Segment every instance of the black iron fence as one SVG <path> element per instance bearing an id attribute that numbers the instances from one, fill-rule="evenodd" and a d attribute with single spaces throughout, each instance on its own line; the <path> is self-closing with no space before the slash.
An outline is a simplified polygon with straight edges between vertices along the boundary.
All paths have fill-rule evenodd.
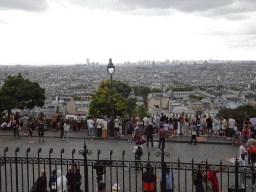
<path id="1" fill-rule="evenodd" d="M 96 170 L 99 166 L 104 167 L 105 173 L 103 179 L 106 184 L 106 191 L 111 192 L 114 185 L 119 186 L 116 191 L 129 192 L 139 192 L 143 191 L 143 186 L 142 177 L 147 167 L 153 167 L 153 173 L 159 178 L 154 184 L 156 191 L 166 191 L 165 186 L 166 183 L 172 183 L 173 191 L 178 192 L 196 192 L 199 188 L 195 186 L 196 180 L 196 173 L 202 173 L 202 179 L 200 180 L 205 191 L 225 191 L 229 192 L 234 191 L 256 191 L 254 188 L 254 183 L 256 172 L 254 165 L 243 167 L 239 165 L 237 159 L 234 165 L 225 165 L 221 162 L 217 165 L 209 165 L 207 161 L 198 163 L 193 162 L 183 163 L 178 160 L 177 162 L 166 162 L 164 158 L 168 158 L 171 154 L 163 150 L 159 151 L 154 154 L 162 160 L 158 162 L 150 161 L 150 152 L 147 153 L 148 161 L 125 161 L 125 150 L 120 155 L 120 160 L 112 159 L 113 150 L 111 150 L 108 159 L 101 159 L 100 154 L 100 149 L 97 153 L 97 159 L 87 159 L 93 152 L 88 150 L 84 142 L 83 150 L 77 151 L 82 157 L 78 159 L 74 157 L 75 149 L 72 150 L 72 159 L 62 158 L 65 149 L 60 150 L 60 158 L 52 158 L 53 148 L 49 149 L 49 156 L 46 158 L 40 156 L 41 152 L 41 148 L 38 149 L 37 157 L 30 157 L 30 148 L 26 149 L 26 157 L 19 157 L 19 148 L 16 148 L 14 157 L 8 157 L 8 148 L 4 148 L 4 156 L 0 158 L 0 192 L 4 191 L 9 192 L 29 192 L 33 184 L 40 175 L 42 169 L 46 170 L 48 182 L 51 177 L 52 170 L 61 170 L 62 175 L 66 175 L 72 164 L 76 164 L 82 176 L 82 181 L 80 189 L 85 192 L 96 192 L 98 187 Z M 171 179 L 166 177 L 166 171 L 168 168 L 172 174 Z"/>

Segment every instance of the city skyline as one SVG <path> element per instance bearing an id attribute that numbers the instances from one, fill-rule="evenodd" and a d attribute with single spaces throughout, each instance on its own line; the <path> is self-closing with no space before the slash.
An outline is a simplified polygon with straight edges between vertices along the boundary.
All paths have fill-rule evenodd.
<path id="1" fill-rule="evenodd" d="M 21 1 L 13 0 L 0 2 L 0 25 L 1 29 L 0 36 L 1 45 L 0 49 L 1 53 L 0 64 L 6 65 L 11 64 L 28 64 L 32 65 L 57 64 L 75 64 L 86 63 L 87 58 L 94 62 L 107 63 L 109 58 L 113 58 L 113 62 L 118 63 L 129 62 L 137 62 L 141 60 L 153 60 L 157 61 L 174 60 L 255 60 L 255 52 L 256 42 L 255 37 L 256 29 L 254 25 L 256 12 L 256 3 L 252 1 L 247 2 L 231 0 L 223 1 L 181 1 L 177 2 L 164 0 L 156 3 L 152 1 L 138 1 L 116 0 L 108 2 L 101 0 L 96 2 L 92 1 L 69 0 L 61 1 L 36 0 L 32 2 L 27 0 Z"/>

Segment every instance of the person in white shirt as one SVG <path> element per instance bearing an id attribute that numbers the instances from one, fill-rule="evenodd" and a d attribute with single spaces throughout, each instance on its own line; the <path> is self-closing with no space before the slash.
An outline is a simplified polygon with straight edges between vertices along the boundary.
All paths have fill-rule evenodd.
<path id="1" fill-rule="evenodd" d="M 239 149 L 239 156 L 240 158 L 243 153 L 246 157 L 247 155 L 247 151 L 245 145 L 246 147 L 246 141 L 242 141 L 242 143 Z"/>
<path id="2" fill-rule="evenodd" d="M 114 138 L 118 138 L 119 134 L 119 128 L 121 120 L 119 116 L 116 116 L 116 118 L 114 122 Z"/>
<path id="3" fill-rule="evenodd" d="M 68 138 L 69 132 L 70 127 L 69 120 L 65 120 L 67 121 L 64 123 L 64 132 L 62 140 L 66 139 L 67 142 L 68 140 L 69 136 Z"/>
<path id="4" fill-rule="evenodd" d="M 169 129 L 170 129 L 168 122 L 167 124 L 167 122 L 166 120 L 163 125 L 164 129 L 165 129 L 167 134 L 166 134 L 168 138 Z"/>
<path id="5" fill-rule="evenodd" d="M 67 178 L 65 176 L 61 175 L 61 170 L 57 170 L 57 192 L 67 191 L 68 187 L 67 186 Z"/>
<path id="6" fill-rule="evenodd" d="M 103 124 L 103 118 L 102 117 L 98 117 L 97 121 L 96 119 L 97 133 L 97 137 L 100 138 L 102 137 L 102 129 L 104 125 Z"/>
<path id="7" fill-rule="evenodd" d="M 228 123 L 228 137 L 232 137 L 231 132 L 231 131 L 234 127 L 236 122 L 233 118 L 233 116 L 231 115 L 229 120 Z"/>
<path id="8" fill-rule="evenodd" d="M 148 119 L 146 115 L 143 119 L 143 123 L 144 131 L 145 133 L 146 127 L 147 129 L 149 119 Z"/>
<path id="9" fill-rule="evenodd" d="M 90 117 L 88 121 L 87 119 L 87 123 L 89 132 L 89 138 L 95 137 L 94 136 L 94 122 L 92 117 Z"/>
<path id="10" fill-rule="evenodd" d="M 246 157 L 245 158 L 245 154 L 242 154 L 238 161 L 239 167 L 240 167 L 239 170 L 239 184 L 242 189 L 246 188 L 245 187 L 245 182 L 246 168 L 247 164 L 248 166 L 248 161 Z"/>

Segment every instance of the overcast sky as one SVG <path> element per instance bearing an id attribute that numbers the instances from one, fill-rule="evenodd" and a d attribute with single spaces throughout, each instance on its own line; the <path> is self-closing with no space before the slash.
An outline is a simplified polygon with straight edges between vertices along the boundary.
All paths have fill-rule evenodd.
<path id="1" fill-rule="evenodd" d="M 87 58 L 92 62 L 108 63 L 108 59 L 112 58 L 114 63 L 128 61 L 135 62 L 139 60 L 192 60 L 197 59 L 256 60 L 256 0 L 250 0 L 0 0 L 0 64 L 64 64 L 85 63 Z"/>

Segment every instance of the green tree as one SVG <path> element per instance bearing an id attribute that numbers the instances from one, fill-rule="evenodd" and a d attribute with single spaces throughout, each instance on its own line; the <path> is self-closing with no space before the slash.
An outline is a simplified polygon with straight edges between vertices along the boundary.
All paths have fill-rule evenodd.
<path id="1" fill-rule="evenodd" d="M 142 96 L 144 101 L 145 106 L 147 106 L 147 97 L 148 95 L 151 91 L 149 87 L 133 87 L 134 91 L 136 96 Z"/>
<path id="2" fill-rule="evenodd" d="M 232 86 L 231 90 L 238 91 L 242 91 L 244 90 L 239 88 L 233 87 Z"/>
<path id="3" fill-rule="evenodd" d="M 216 89 L 219 90 L 223 89 L 225 87 L 222 85 L 218 85 Z"/>
<path id="4" fill-rule="evenodd" d="M 172 89 L 168 88 L 164 91 L 167 92 Z"/>
<path id="5" fill-rule="evenodd" d="M 200 90 L 205 91 L 206 89 L 207 88 L 201 87 L 200 86 Z"/>
<path id="6" fill-rule="evenodd" d="M 142 121 L 142 119 L 146 116 L 144 115 L 149 115 L 147 112 L 147 107 L 144 105 L 140 105 L 139 107 L 138 105 L 138 110 L 137 111 L 139 112 L 137 112 L 140 118 L 140 121 Z"/>
<path id="7" fill-rule="evenodd" d="M 196 99 L 200 101 L 206 97 L 201 96 L 191 95 L 189 95 L 189 98 L 192 99 Z"/>
<path id="8" fill-rule="evenodd" d="M 59 106 L 57 106 L 56 113 L 59 113 Z"/>
<path id="9" fill-rule="evenodd" d="M 112 109 L 111 98 L 112 98 L 111 93 L 111 84 L 110 80 L 106 80 L 106 81 L 101 82 L 100 87 L 99 85 L 98 91 L 94 91 L 91 95 L 92 101 L 90 102 L 89 111 L 89 115 L 94 115 L 96 116 L 110 114 L 112 113 Z M 132 109 L 133 108 L 134 110 L 134 102 L 136 106 L 136 100 L 134 100 L 128 101 L 130 100 L 125 97 L 130 94 L 131 88 L 129 89 L 126 85 L 122 85 L 126 83 L 119 82 L 117 87 L 119 88 L 117 90 L 113 85 L 113 93 L 114 111 L 114 115 L 123 116 L 124 112 L 126 112 Z M 120 93 L 117 91 L 119 89 Z M 128 91 L 129 93 L 125 92 Z M 124 89 L 121 88 L 124 87 Z"/>
<path id="10" fill-rule="evenodd" d="M 163 93 L 163 90 L 154 88 L 151 90 L 151 92 L 156 93 Z"/>
<path id="11" fill-rule="evenodd" d="M 45 97 L 45 89 L 40 87 L 39 83 L 29 81 L 29 79 L 24 79 L 20 73 L 16 76 L 10 76 L 4 81 L 4 85 L 0 91 L 0 101 L 1 107 L 7 110 L 8 110 L 8 119 L 10 116 L 11 109 L 12 109 L 16 108 L 21 109 L 27 108 L 32 109 L 36 106 L 42 107 L 44 105 Z"/>
<path id="12" fill-rule="evenodd" d="M 172 88 L 173 91 L 193 91 L 193 88 L 189 87 L 179 87 L 175 88 Z"/>

